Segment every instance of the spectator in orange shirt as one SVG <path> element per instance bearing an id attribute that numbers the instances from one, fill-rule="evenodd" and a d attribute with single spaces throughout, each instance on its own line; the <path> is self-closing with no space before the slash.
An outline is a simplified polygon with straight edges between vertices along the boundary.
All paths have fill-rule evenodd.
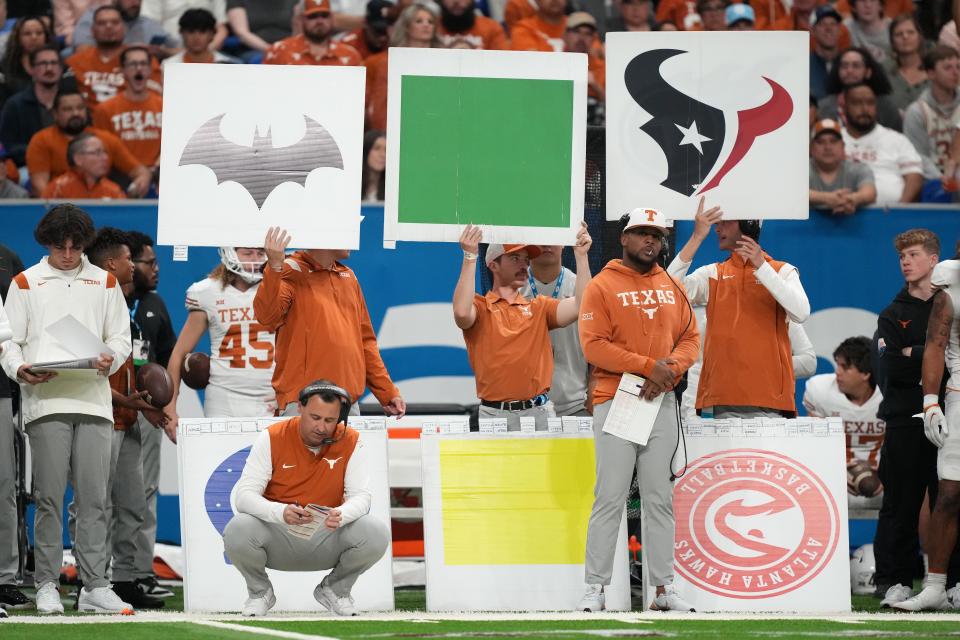
<path id="1" fill-rule="evenodd" d="M 24 17 L 16 22 L 7 40 L 0 67 L 0 71 L 3 75 L 3 100 L 28 87 L 32 81 L 30 55 L 52 41 L 52 36 L 43 21 L 38 17 Z"/>
<path id="2" fill-rule="evenodd" d="M 439 39 L 444 47 L 449 48 L 464 43 L 472 49 L 506 50 L 510 48 L 504 31 L 500 24 L 489 18 L 477 14 L 475 0 L 440 0 L 441 11 L 440 22 L 437 29 Z"/>
<path id="3" fill-rule="evenodd" d="M 521 20 L 535 16 L 537 12 L 537 7 L 536 0 L 507 0 L 504 9 L 504 22 L 508 36 L 512 31 L 513 27 Z"/>
<path id="4" fill-rule="evenodd" d="M 657 22 L 662 24 L 667 23 L 674 25 L 678 30 L 692 30 L 702 25 L 701 18 L 696 9 L 697 4 L 696 0 L 662 0 L 657 6 L 656 17 Z"/>
<path id="5" fill-rule="evenodd" d="M 152 174 L 130 154 L 119 139 L 111 133 L 88 126 L 88 111 L 81 95 L 76 89 L 63 88 L 54 99 L 53 108 L 54 124 L 36 133 L 27 148 L 26 159 L 33 193 L 40 196 L 50 180 L 69 170 L 66 151 L 69 141 L 81 133 L 86 131 L 95 135 L 102 141 L 110 159 L 111 166 L 129 177 L 131 181 L 128 193 L 141 198 L 148 190 Z"/>
<path id="6" fill-rule="evenodd" d="M 438 13 L 433 2 L 415 2 L 402 11 L 395 24 L 391 38 L 390 47 L 405 47 L 436 48 L 441 47 L 436 32 Z M 365 63 L 367 70 L 367 83 L 366 120 L 368 129 L 386 130 L 387 108 L 388 51 L 383 51 L 367 59 Z"/>
<path id="7" fill-rule="evenodd" d="M 513 50 L 526 51 L 558 52 L 563 51 L 564 43 L 563 37 L 566 30 L 566 0 L 537 0 L 538 8 L 536 15 L 521 20 L 514 25 L 511 31 L 511 43 Z"/>
<path id="8" fill-rule="evenodd" d="M 152 61 L 152 57 L 146 47 L 132 46 L 123 51 L 120 59 L 126 86 L 122 93 L 95 108 L 93 118 L 95 127 L 114 133 L 137 160 L 156 174 L 159 168 L 163 102 L 159 95 L 147 89 L 147 81 Z"/>
<path id="9" fill-rule="evenodd" d="M 332 40 L 334 22 L 329 0 L 305 0 L 301 17 L 302 33 L 276 42 L 265 52 L 264 64 L 344 66 L 358 66 L 363 64 L 363 60 L 359 53 L 352 46 Z"/>
<path id="10" fill-rule="evenodd" d="M 67 158 L 70 169 L 48 183 L 42 194 L 42 198 L 55 199 L 122 199 L 126 197 L 122 189 L 117 184 L 106 177 L 110 168 L 110 160 L 102 141 L 91 133 L 84 132 L 79 134 L 67 146 Z"/>
<path id="11" fill-rule="evenodd" d="M 584 53 L 588 55 L 588 95 L 594 104 L 603 102 L 605 98 L 605 61 L 593 53 L 592 47 L 597 31 L 596 22 L 592 15 L 586 12 L 574 12 L 567 17 L 563 51 L 567 52 Z"/>
<path id="12" fill-rule="evenodd" d="M 615 11 L 620 15 L 607 21 L 607 32 L 616 31 L 653 31 L 656 27 L 651 0 L 619 0 L 614 3 Z"/>
<path id="13" fill-rule="evenodd" d="M 339 41 L 355 48 L 365 60 L 375 54 L 383 51 L 387 48 L 389 41 L 389 29 L 396 18 L 395 5 L 387 0 L 370 0 L 366 6 L 366 16 L 364 26 L 346 33 L 339 37 Z"/>

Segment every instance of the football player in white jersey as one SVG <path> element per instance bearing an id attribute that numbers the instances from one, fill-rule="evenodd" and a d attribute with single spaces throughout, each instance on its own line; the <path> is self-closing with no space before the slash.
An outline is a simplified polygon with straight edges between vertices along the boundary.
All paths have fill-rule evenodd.
<path id="1" fill-rule="evenodd" d="M 929 567 L 923 590 L 915 596 L 892 606 L 909 611 L 932 610 L 960 607 L 960 583 L 955 575 L 951 576 L 951 588 L 947 590 L 948 570 L 955 574 L 956 559 L 951 559 L 957 539 L 958 517 L 960 513 L 960 326 L 960 260 L 948 260 L 938 264 L 933 271 L 930 283 L 936 288 L 929 320 L 922 364 L 923 416 L 925 436 L 938 448 L 937 462 L 938 490 L 929 525 L 925 547 L 929 558 Z M 946 388 L 945 411 L 940 407 L 938 395 L 945 366 L 950 375 Z"/>
<path id="2" fill-rule="evenodd" d="M 262 268 L 267 256 L 262 248 L 222 247 L 220 251 L 221 262 L 207 278 L 191 285 L 186 294 L 187 320 L 180 333 L 169 362 L 169 372 L 174 382 L 175 394 L 167 410 L 173 424 L 170 430 L 175 433 L 177 418 L 175 410 L 181 379 L 181 370 L 185 358 L 196 346 L 205 331 L 209 331 L 211 347 L 209 384 L 205 389 L 204 414 L 208 417 L 240 417 L 273 416 L 276 408 L 275 395 L 271 383 L 274 367 L 275 334 L 256 322 L 253 311 L 253 301 L 262 278 Z"/>
<path id="3" fill-rule="evenodd" d="M 871 362 L 871 339 L 860 336 L 845 339 L 833 353 L 836 373 L 815 375 L 807 381 L 803 399 L 803 403 L 809 415 L 816 417 L 840 417 L 843 421 L 846 435 L 847 465 L 859 459 L 867 462 L 876 472 L 885 430 L 885 422 L 876 416 L 883 397 L 873 378 Z M 879 509 L 882 501 L 882 485 L 873 496 L 859 496 L 855 488 L 848 485 L 848 508 L 867 509 Z"/>

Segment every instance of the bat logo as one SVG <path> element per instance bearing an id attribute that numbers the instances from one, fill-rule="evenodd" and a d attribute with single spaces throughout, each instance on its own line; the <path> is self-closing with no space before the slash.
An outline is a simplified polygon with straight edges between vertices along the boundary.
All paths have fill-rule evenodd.
<path id="1" fill-rule="evenodd" d="M 330 167 L 343 170 L 342 155 L 336 142 L 324 127 L 305 115 L 306 129 L 302 138 L 294 144 L 286 147 L 275 147 L 269 129 L 264 137 L 255 132 L 252 146 L 239 145 L 224 138 L 220 131 L 221 122 L 225 114 L 220 114 L 210 119 L 194 132 L 181 154 L 179 166 L 202 165 L 213 171 L 219 184 L 230 180 L 239 184 L 251 195 L 259 210 L 272 191 L 282 183 L 295 182 L 304 186 L 309 173 L 317 168 Z"/>
<path id="2" fill-rule="evenodd" d="M 760 106 L 737 112 L 738 126 L 737 135 L 729 155 L 710 180 L 703 184 L 718 162 L 726 134 L 725 114 L 722 110 L 694 99 L 673 87 L 663 78 L 660 69 L 663 62 L 686 51 L 674 49 L 656 49 L 639 54 L 628 63 L 624 75 L 625 86 L 636 103 L 653 117 L 640 128 L 660 146 L 668 162 L 668 175 L 661 185 L 685 196 L 704 193 L 718 186 L 726 175 L 745 157 L 757 138 L 780 128 L 789 120 L 793 112 L 793 101 L 785 89 L 774 81 L 764 77 L 773 92 L 770 99 Z"/>

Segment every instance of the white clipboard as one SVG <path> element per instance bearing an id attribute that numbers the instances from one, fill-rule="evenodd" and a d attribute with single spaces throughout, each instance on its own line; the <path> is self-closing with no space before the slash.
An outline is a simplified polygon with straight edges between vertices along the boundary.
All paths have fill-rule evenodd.
<path id="1" fill-rule="evenodd" d="M 642 377 L 625 372 L 621 378 L 609 412 L 606 417 L 602 431 L 645 447 L 651 433 L 663 399 L 662 392 L 649 402 L 641 397 L 641 389 L 645 381 Z"/>

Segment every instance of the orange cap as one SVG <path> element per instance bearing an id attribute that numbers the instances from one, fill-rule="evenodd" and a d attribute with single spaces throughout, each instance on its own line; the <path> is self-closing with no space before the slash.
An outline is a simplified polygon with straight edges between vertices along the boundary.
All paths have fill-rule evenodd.
<path id="1" fill-rule="evenodd" d="M 330 0 L 304 0 L 303 14 L 308 15 L 319 12 L 325 12 L 330 13 L 331 9 Z"/>

